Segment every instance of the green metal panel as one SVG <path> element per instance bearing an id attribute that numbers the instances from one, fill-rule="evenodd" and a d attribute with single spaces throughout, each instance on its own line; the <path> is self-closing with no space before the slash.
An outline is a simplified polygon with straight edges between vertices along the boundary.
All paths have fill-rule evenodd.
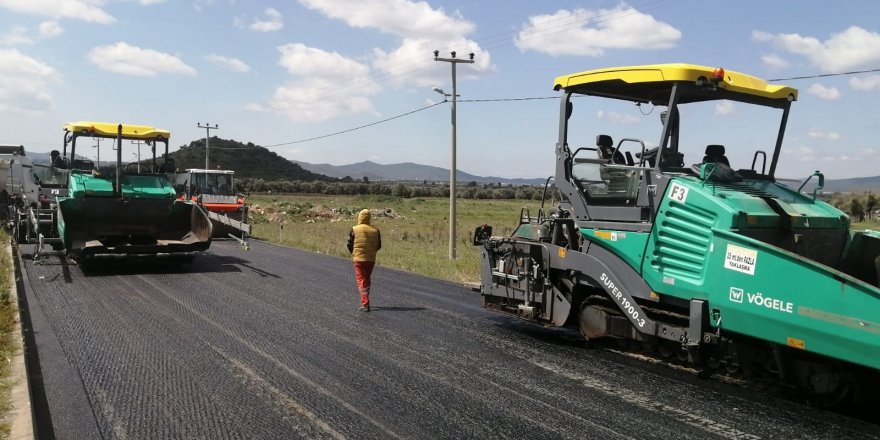
<path id="1" fill-rule="evenodd" d="M 176 193 L 169 181 L 164 175 L 124 175 L 121 179 L 122 195 L 127 198 L 176 198 Z M 70 176 L 68 193 L 70 197 L 76 198 L 89 197 L 110 197 L 114 195 L 113 187 L 115 182 L 113 178 L 95 176 L 90 173 L 72 172 Z"/>
<path id="2" fill-rule="evenodd" d="M 747 335 L 880 369 L 880 289 L 829 267 L 767 243 L 743 235 L 749 228 L 775 230 L 782 228 L 826 229 L 845 232 L 849 222 L 842 213 L 824 202 L 813 200 L 775 183 L 750 181 L 733 184 L 705 184 L 697 178 L 681 176 L 672 180 L 658 210 L 654 227 L 649 237 L 642 266 L 644 278 L 655 292 L 688 300 L 696 298 L 708 300 L 712 318 L 710 324 L 725 330 Z M 771 208 L 771 202 L 786 214 L 787 219 Z M 784 220 L 790 221 L 791 225 L 779 224 Z"/>
<path id="3" fill-rule="evenodd" d="M 73 171 L 70 175 L 69 179 L 68 196 L 72 198 L 80 198 L 88 196 L 103 197 L 108 197 L 113 195 L 113 182 L 107 179 L 94 176 L 89 172 L 88 173 Z"/>
<path id="4" fill-rule="evenodd" d="M 620 231 L 586 228 L 581 228 L 580 232 L 586 239 L 613 252 L 619 256 L 631 266 L 637 272 L 641 272 L 641 264 L 649 234 L 642 232 Z"/>
<path id="5" fill-rule="evenodd" d="M 148 198 L 176 198 L 176 193 L 169 181 L 164 175 L 128 175 L 123 177 L 122 182 L 122 192 L 125 197 Z"/>
<path id="6" fill-rule="evenodd" d="M 714 251 L 708 257 L 711 276 L 706 283 L 710 309 L 717 312 L 717 318 L 712 321 L 713 326 L 875 368 L 880 368 L 880 289 L 830 268 L 786 251 L 729 231 L 715 230 Z M 733 260 L 750 255 L 752 260 L 737 267 Z"/>
<path id="7" fill-rule="evenodd" d="M 670 184 L 656 217 L 645 251 L 645 257 L 642 268 L 644 278 L 654 291 L 673 295 L 686 299 L 700 298 L 705 300 L 704 282 L 707 275 L 706 257 L 712 250 L 712 227 L 725 227 L 729 229 L 738 214 L 726 204 L 717 203 L 711 189 L 703 188 L 701 182 L 694 178 L 676 178 Z"/>

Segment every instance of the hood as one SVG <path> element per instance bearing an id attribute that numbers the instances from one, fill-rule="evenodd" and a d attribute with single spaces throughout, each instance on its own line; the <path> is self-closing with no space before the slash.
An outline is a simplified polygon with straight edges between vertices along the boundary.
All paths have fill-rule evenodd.
<path id="1" fill-rule="evenodd" d="M 369 209 L 362 209 L 358 214 L 357 219 L 357 223 L 360 224 L 365 224 L 369 225 L 371 220 L 371 214 Z"/>

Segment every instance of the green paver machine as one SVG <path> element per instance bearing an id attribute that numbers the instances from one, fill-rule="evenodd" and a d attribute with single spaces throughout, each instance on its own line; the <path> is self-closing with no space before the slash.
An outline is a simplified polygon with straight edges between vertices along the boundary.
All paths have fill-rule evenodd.
<path id="1" fill-rule="evenodd" d="M 574 325 L 585 338 L 633 341 L 652 354 L 688 362 L 706 369 L 767 378 L 789 385 L 827 403 L 875 398 L 880 368 L 880 290 L 878 284 L 880 233 L 851 231 L 848 215 L 816 198 L 825 178 L 816 171 L 818 187 L 810 194 L 779 184 L 775 176 L 791 104 L 798 97 L 795 89 L 729 70 L 686 64 L 663 64 L 591 70 L 557 78 L 553 86 L 562 93 L 557 141 L 555 183 L 562 201 L 556 209 L 533 218 L 525 211 L 513 236 L 492 236 L 490 226 L 478 227 L 473 237 L 482 254 L 481 287 L 483 306 L 548 326 Z M 634 104 L 662 108 L 659 144 L 653 146 L 634 136 L 615 142 L 595 128 L 596 146 L 572 146 L 571 135 L 591 125 L 573 117 L 576 107 L 600 100 L 605 105 Z M 686 163 L 681 147 L 707 130 L 714 137 L 718 130 L 706 126 L 715 113 L 729 110 L 766 112 L 768 116 L 737 126 L 734 133 L 753 140 L 757 123 L 772 121 L 767 134 L 776 141 L 772 150 L 751 154 L 751 167 L 733 170 L 723 145 L 713 142 Z M 688 111 L 702 103 L 710 112 Z M 702 118 L 707 122 L 685 124 L 680 121 Z M 609 111 L 599 112 L 608 121 Z"/>
<path id="2" fill-rule="evenodd" d="M 176 192 L 166 175 L 160 173 L 156 163 L 156 144 L 164 144 L 166 158 L 170 131 L 147 126 L 84 121 L 64 124 L 64 155 L 71 167 L 67 196 L 58 198 L 57 230 L 67 251 L 77 259 L 85 259 L 109 257 L 194 255 L 195 252 L 207 250 L 211 244 L 212 225 L 204 210 L 189 200 L 177 200 Z M 104 168 L 105 174 L 76 158 L 77 140 L 82 137 L 115 139 L 116 168 Z M 122 168 L 122 141 L 144 141 L 152 149 L 152 165 Z"/>

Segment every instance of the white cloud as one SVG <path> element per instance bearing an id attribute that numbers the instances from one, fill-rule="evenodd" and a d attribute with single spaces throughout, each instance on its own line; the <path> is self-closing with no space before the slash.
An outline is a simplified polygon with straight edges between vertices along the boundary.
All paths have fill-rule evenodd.
<path id="1" fill-rule="evenodd" d="M 815 151 L 811 148 L 807 147 L 799 147 L 795 149 L 794 153 L 797 157 L 797 160 L 803 162 L 812 162 L 817 159 Z"/>
<path id="2" fill-rule="evenodd" d="M 168 73 L 195 76 L 197 71 L 176 56 L 149 49 L 145 49 L 129 45 L 123 42 L 118 42 L 112 45 L 99 46 L 90 50 L 87 55 L 88 61 L 104 70 L 116 73 L 139 76 L 154 76 L 160 73 Z"/>
<path id="3" fill-rule="evenodd" d="M 163 3 L 167 0 L 139 0 L 140 3 L 144 5 L 151 5 L 156 4 Z"/>
<path id="4" fill-rule="evenodd" d="M 464 19 L 458 14 L 446 14 L 442 8 L 433 9 L 426 1 L 416 2 L 408 0 L 299 0 L 302 5 L 319 12 L 330 18 L 341 20 L 351 27 L 376 30 L 401 37 L 400 45 L 394 49 L 374 48 L 372 52 L 372 66 L 383 74 L 389 80 L 398 85 L 410 84 L 423 87 L 449 82 L 449 64 L 432 61 L 432 51 L 442 50 L 441 57 L 449 57 L 452 50 L 457 51 L 457 56 L 464 58 L 471 52 L 476 54 L 474 64 L 457 66 L 459 78 L 469 79 L 493 72 L 490 53 L 481 49 L 480 45 L 464 36 L 477 29 L 473 23 Z M 426 62 L 432 63 L 426 68 L 422 68 Z"/>
<path id="5" fill-rule="evenodd" d="M 258 32 L 273 32 L 282 29 L 284 25 L 282 14 L 273 8 L 268 8 L 263 12 L 266 17 L 266 20 L 255 19 L 248 27 L 250 30 Z"/>
<path id="6" fill-rule="evenodd" d="M 776 54 L 766 54 L 761 57 L 762 63 L 769 68 L 774 70 L 778 70 L 786 68 L 790 65 L 788 62 Z"/>
<path id="7" fill-rule="evenodd" d="M 825 72 L 838 72 L 856 68 L 875 67 L 880 61 L 880 34 L 866 30 L 857 26 L 852 26 L 842 32 L 832 35 L 828 40 L 821 41 L 813 37 L 805 37 L 798 34 L 773 34 L 761 31 L 753 31 L 752 38 L 757 41 L 770 43 L 789 52 L 804 56 L 816 67 Z"/>
<path id="8" fill-rule="evenodd" d="M 842 153 L 838 155 L 827 154 L 819 157 L 813 148 L 801 146 L 796 148 L 787 148 L 782 151 L 787 156 L 793 157 L 800 162 L 811 162 L 818 161 L 822 163 L 826 163 L 836 162 L 840 163 L 849 162 L 864 162 L 870 159 L 876 155 L 876 151 L 871 148 L 861 148 L 856 152 Z"/>
<path id="9" fill-rule="evenodd" d="M 626 115 L 611 111 L 611 113 L 601 110 L 597 112 L 597 118 L 601 120 L 605 120 L 610 122 L 614 124 L 625 125 L 640 123 L 640 119 L 634 116 L 630 115 Z"/>
<path id="10" fill-rule="evenodd" d="M 38 114 L 53 108 L 53 101 L 49 91 L 52 85 L 60 83 L 62 78 L 59 72 L 50 66 L 24 54 L 15 49 L 0 49 L 0 112 Z"/>
<path id="11" fill-rule="evenodd" d="M 807 92 L 812 95 L 819 97 L 820 99 L 831 100 L 836 100 L 840 98 L 841 94 L 839 90 L 835 87 L 826 87 L 818 83 L 814 83 L 808 88 Z"/>
<path id="12" fill-rule="evenodd" d="M 22 13 L 45 16 L 56 18 L 66 18 L 75 19 L 102 24 L 109 24 L 115 22 L 115 18 L 106 13 L 100 6 L 102 2 L 93 0 L 0 0 L 0 7 Z"/>
<path id="13" fill-rule="evenodd" d="M 880 75 L 870 75 L 866 76 L 856 76 L 850 79 L 849 83 L 852 88 L 856 90 L 870 91 L 875 90 L 880 90 Z"/>
<path id="14" fill-rule="evenodd" d="M 38 28 L 39 32 L 41 38 L 52 38 L 61 34 L 65 31 L 56 21 L 52 21 L 41 22 Z"/>
<path id="15" fill-rule="evenodd" d="M 247 64 L 236 58 L 227 57 L 214 54 L 206 55 L 205 59 L 210 62 L 221 66 L 237 73 L 245 73 L 251 70 Z"/>
<path id="16" fill-rule="evenodd" d="M 425 1 L 415 2 L 407 0 L 299 0 L 303 6 L 316 10 L 328 17 L 341 20 L 356 28 L 373 28 L 405 38 L 418 38 L 442 40 L 455 38 L 472 32 L 475 28 L 474 24 L 459 17 L 452 17 L 444 13 L 442 8 L 434 9 Z"/>
<path id="17" fill-rule="evenodd" d="M 19 45 L 32 44 L 33 40 L 27 35 L 27 28 L 20 26 L 13 26 L 7 34 L 0 35 L 0 46 L 14 46 Z"/>
<path id="18" fill-rule="evenodd" d="M 366 76 L 369 72 L 369 67 L 352 59 L 343 56 L 336 52 L 328 52 L 299 43 L 293 43 L 278 47 L 282 54 L 278 64 L 287 69 L 289 73 L 304 77 L 322 77 L 341 80 L 353 76 Z"/>
<path id="19" fill-rule="evenodd" d="M 298 78 L 285 85 L 278 87 L 267 105 L 249 104 L 247 108 L 254 111 L 272 111 L 285 115 L 288 119 L 298 122 L 319 122 L 343 115 L 363 113 L 375 113 L 369 98 L 380 91 L 378 84 L 368 76 L 370 71 L 369 66 L 334 52 L 328 52 L 298 43 L 291 43 L 278 48 L 281 53 L 279 64 Z M 344 93 L 332 91 L 339 88 L 340 82 L 344 82 L 346 86 Z"/>
<path id="20" fill-rule="evenodd" d="M 723 100 L 715 104 L 715 108 L 714 113 L 716 115 L 729 115 L 735 112 L 736 108 L 732 101 Z"/>
<path id="21" fill-rule="evenodd" d="M 810 130 L 807 134 L 810 138 L 835 141 L 841 138 L 840 133 L 836 132 L 828 132 L 821 130 Z"/>
<path id="22" fill-rule="evenodd" d="M 629 6 L 622 5 L 612 9 L 590 9 L 560 10 L 553 14 L 531 16 L 515 39 L 516 46 L 523 51 L 531 50 L 556 56 L 560 55 L 601 56 L 606 49 L 671 49 L 681 37 L 681 31 L 668 24 L 658 21 L 651 16 L 640 12 Z"/>
<path id="23" fill-rule="evenodd" d="M 441 42 L 437 40 L 419 39 L 404 39 L 398 48 L 388 53 L 376 47 L 373 51 L 373 66 L 382 72 L 393 82 L 397 84 L 409 83 L 421 87 L 436 86 L 440 84 L 448 84 L 450 80 L 450 69 L 448 62 L 433 62 L 433 50 L 442 47 L 453 47 L 458 48 L 456 56 L 460 58 L 467 58 L 469 52 L 475 52 L 474 64 L 460 64 L 456 67 L 458 79 L 470 79 L 490 73 L 494 71 L 491 61 L 491 55 L 487 52 L 480 50 L 478 44 L 465 38 L 460 38 L 455 40 L 445 40 Z M 419 62 L 430 62 L 426 69 L 419 68 L 418 72 L 412 73 L 414 65 L 418 66 Z M 452 54 L 448 52 L 439 54 L 444 58 L 450 58 Z"/>

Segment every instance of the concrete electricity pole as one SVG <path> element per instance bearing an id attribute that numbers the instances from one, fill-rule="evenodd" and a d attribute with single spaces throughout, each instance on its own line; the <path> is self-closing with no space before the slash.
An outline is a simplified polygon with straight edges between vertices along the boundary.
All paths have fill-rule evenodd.
<path id="1" fill-rule="evenodd" d="M 470 64 L 474 63 L 474 53 L 469 53 L 469 59 L 457 59 L 455 50 L 451 52 L 451 58 L 443 58 L 439 57 L 439 50 L 434 50 L 434 61 L 450 62 L 452 71 L 452 88 L 451 125 L 452 129 L 451 134 L 451 156 L 450 179 L 450 199 L 449 228 L 450 232 L 449 251 L 449 259 L 456 259 L 456 253 L 455 245 L 456 238 L 456 150 L 456 105 L 457 99 L 456 76 L 456 67 L 458 63 L 466 63 Z M 439 89 L 433 89 L 444 95 L 444 97 L 449 96 Z"/>
<path id="2" fill-rule="evenodd" d="M 140 167 L 141 157 L 140 152 L 140 148 L 142 144 L 142 141 L 138 140 L 134 141 L 131 142 L 135 144 L 136 144 L 138 149 L 137 152 L 137 172 L 140 173 L 141 171 Z"/>
<path id="3" fill-rule="evenodd" d="M 205 126 L 198 122 L 198 128 L 206 128 L 206 136 L 205 140 L 206 146 L 206 156 L 205 169 L 210 169 L 209 160 L 209 146 L 210 130 L 215 129 L 220 129 L 216 123 L 212 128 L 209 123 L 205 123 Z"/>
<path id="4" fill-rule="evenodd" d="M 101 138 L 95 138 L 96 144 L 94 147 L 97 148 L 97 162 L 96 166 L 100 173 L 100 144 Z"/>

